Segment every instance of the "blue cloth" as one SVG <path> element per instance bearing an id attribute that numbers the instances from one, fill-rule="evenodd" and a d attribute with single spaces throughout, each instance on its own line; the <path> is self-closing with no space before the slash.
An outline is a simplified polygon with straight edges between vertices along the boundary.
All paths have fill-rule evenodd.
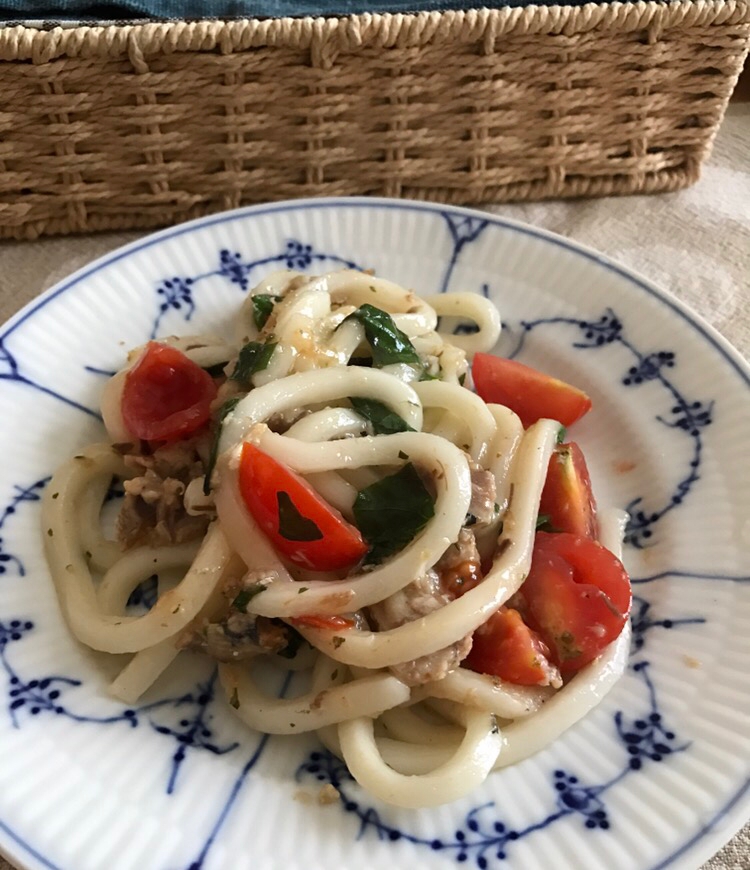
<path id="1" fill-rule="evenodd" d="M 405 12 L 459 10 L 483 7 L 496 8 L 531 5 L 558 5 L 561 0 L 486 0 L 482 2 L 463 2 L 459 0 L 332 0 L 223 0 L 19 0 L 18 0 L 0 0 L 0 19 L 89 19 L 106 20 L 142 18 L 167 19 L 233 18 L 266 18 L 316 16 L 340 16 L 370 12 Z M 562 0 L 565 5 L 583 5 L 591 0 Z"/>

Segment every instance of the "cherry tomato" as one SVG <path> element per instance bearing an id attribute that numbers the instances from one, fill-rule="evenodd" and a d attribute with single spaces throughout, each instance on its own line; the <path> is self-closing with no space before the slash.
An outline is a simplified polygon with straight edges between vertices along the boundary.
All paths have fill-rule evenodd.
<path id="1" fill-rule="evenodd" d="M 486 402 L 505 405 L 517 414 L 526 428 L 542 418 L 558 420 L 563 426 L 570 426 L 591 409 L 592 405 L 591 399 L 582 391 L 575 387 L 518 362 L 484 353 L 476 353 L 472 365 L 472 375 L 477 394 Z"/>
<path id="2" fill-rule="evenodd" d="M 557 445 L 549 463 L 546 480 L 542 493 L 539 511 L 540 516 L 546 517 L 551 530 L 557 532 L 567 532 L 583 537 L 598 539 L 598 526 L 596 518 L 596 504 L 592 490 L 590 477 L 583 453 L 575 442 L 565 444 Z"/>
<path id="3" fill-rule="evenodd" d="M 609 551 L 593 540 L 566 533 L 553 534 L 537 532 L 530 573 L 520 589 L 527 603 L 529 624 L 538 631 L 551 650 L 553 659 L 563 674 L 573 673 L 596 658 L 621 632 L 629 614 L 631 603 L 631 590 L 629 578 L 621 562 Z"/>
<path id="4" fill-rule="evenodd" d="M 211 376 L 177 349 L 153 341 L 148 343 L 139 360 L 126 374 L 122 392 L 121 405 L 122 418 L 126 428 L 134 437 L 149 441 L 175 441 L 190 435 L 207 423 L 210 417 L 210 406 L 217 394 L 217 387 Z"/>
<path id="5" fill-rule="evenodd" d="M 354 620 L 350 618 L 335 615 L 331 616 L 304 615 L 297 617 L 291 617 L 289 621 L 296 626 L 300 626 L 326 630 L 344 630 L 353 628 L 355 624 Z"/>
<path id="6" fill-rule="evenodd" d="M 242 450 L 239 472 L 239 486 L 245 505 L 276 550 L 294 564 L 314 570 L 337 570 L 352 566 L 364 556 L 368 548 L 357 528 L 346 521 L 338 511 L 324 501 L 304 479 L 250 443 L 244 443 Z"/>
<path id="7" fill-rule="evenodd" d="M 488 621 L 475 630 L 471 650 L 465 662 L 469 668 L 480 673 L 494 675 L 508 682 L 520 685 L 539 686 L 548 685 L 560 675 L 550 661 L 550 651 L 539 635 L 528 627 L 517 610 L 504 607 L 490 617 Z"/>

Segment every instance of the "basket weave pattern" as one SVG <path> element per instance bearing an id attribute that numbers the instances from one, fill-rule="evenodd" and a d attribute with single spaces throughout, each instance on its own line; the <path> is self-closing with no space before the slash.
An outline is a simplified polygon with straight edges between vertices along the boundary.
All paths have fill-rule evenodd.
<path id="1" fill-rule="evenodd" d="M 303 196 L 361 194 L 414 197 L 464 203 L 672 190 L 696 180 L 747 52 L 750 24 L 749 0 L 691 0 L 669 4 L 657 2 L 396 15 L 364 15 L 346 19 L 171 23 L 39 31 L 17 26 L 0 30 L 0 236 L 30 238 L 43 234 L 163 225 L 251 202 Z"/>

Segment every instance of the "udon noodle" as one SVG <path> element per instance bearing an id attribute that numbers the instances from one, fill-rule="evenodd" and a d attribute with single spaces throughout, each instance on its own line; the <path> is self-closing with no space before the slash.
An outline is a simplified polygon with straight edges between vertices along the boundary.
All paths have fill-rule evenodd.
<path id="1" fill-rule="evenodd" d="M 95 650 L 132 656 L 110 687 L 116 697 L 133 704 L 186 648 L 201 649 L 219 661 L 220 682 L 233 709 L 249 728 L 274 735 L 314 731 L 364 788 L 384 801 L 406 807 L 433 806 L 457 799 L 477 787 L 494 769 L 517 762 L 543 748 L 596 705 L 623 673 L 629 641 L 627 628 L 596 659 L 565 680 L 552 678 L 547 685 L 517 685 L 468 668 L 465 661 L 474 631 L 516 596 L 529 573 L 542 488 L 561 425 L 545 418 L 524 429 L 517 415 L 503 405 L 487 404 L 472 391 L 468 359 L 495 346 L 502 326 L 496 308 L 479 294 L 457 293 L 424 298 L 368 273 L 342 271 L 314 277 L 284 271 L 269 276 L 248 296 L 236 319 L 234 340 L 208 335 L 163 339 L 160 345 L 178 351 L 211 378 L 211 419 L 183 437 L 143 439 L 126 420 L 124 392 L 145 351 L 138 347 L 104 391 L 101 405 L 109 440 L 88 446 L 59 469 L 47 489 L 43 511 L 47 556 L 65 618 L 77 639 Z M 311 486 L 352 541 L 363 501 L 379 492 L 376 484 L 415 481 L 427 514 L 410 528 L 409 491 L 400 515 L 392 491 L 373 520 L 391 521 L 402 544 L 373 559 L 374 548 L 346 565 L 321 568 L 307 551 L 320 528 L 299 508 L 292 518 L 313 534 L 289 534 L 299 550 L 278 548 L 249 502 L 241 470 L 250 446 L 264 456 L 265 469 L 280 466 Z M 301 694 L 290 698 L 267 695 L 260 670 L 270 668 L 300 671 Z M 125 491 L 115 541 L 103 531 L 102 506 L 113 479 L 123 481 Z M 155 574 L 159 596 L 150 609 L 137 615 L 128 606 L 132 593 Z M 601 516 L 601 543 L 619 555 L 622 518 Z M 475 576 L 459 593 L 446 591 L 445 577 L 470 564 Z M 451 333 L 456 317 L 474 328 Z M 336 537 L 322 541 L 330 552 L 336 551 Z"/>

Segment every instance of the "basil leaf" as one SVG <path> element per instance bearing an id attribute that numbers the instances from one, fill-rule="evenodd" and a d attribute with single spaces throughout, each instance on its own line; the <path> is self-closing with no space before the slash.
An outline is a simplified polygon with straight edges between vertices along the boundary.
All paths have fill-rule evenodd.
<path id="1" fill-rule="evenodd" d="M 265 584 L 258 582 L 240 591 L 234 599 L 231 606 L 234 609 L 247 614 L 247 605 L 254 597 L 264 591 L 266 587 Z"/>
<path id="2" fill-rule="evenodd" d="M 371 423 L 375 434 L 391 434 L 400 432 L 415 431 L 407 422 L 384 404 L 376 400 L 352 397 L 350 401 L 354 410 Z"/>
<path id="3" fill-rule="evenodd" d="M 234 409 L 240 401 L 240 397 L 234 397 L 225 402 L 220 408 L 216 417 L 214 434 L 208 461 L 206 466 L 203 489 L 204 495 L 209 495 L 211 487 L 211 478 L 218 455 L 218 450 L 222 429 L 222 424 L 224 420 Z"/>
<path id="4" fill-rule="evenodd" d="M 277 491 L 277 503 L 279 514 L 279 534 L 287 540 L 292 541 L 311 541 L 320 540 L 324 537 L 321 531 L 314 521 L 303 516 L 298 510 L 288 493 L 284 491 Z"/>
<path id="5" fill-rule="evenodd" d="M 360 491 L 357 496 L 353 508 L 356 524 L 363 536 L 371 546 L 366 559 L 367 564 L 377 563 L 406 546 L 434 515 L 434 502 L 413 465 L 409 463 L 396 473 L 381 480 Z"/>
<path id="6" fill-rule="evenodd" d="M 281 301 L 282 297 L 268 294 L 258 294 L 251 297 L 251 301 L 253 306 L 253 317 L 256 327 L 260 330 L 264 327 L 273 310 L 274 306 L 277 302 Z"/>
<path id="7" fill-rule="evenodd" d="M 264 342 L 251 341 L 244 345 L 240 351 L 237 363 L 234 372 L 230 375 L 230 380 L 249 382 L 254 374 L 267 368 L 277 344 L 276 342 Z"/>
<path id="8" fill-rule="evenodd" d="M 353 318 L 357 320 L 364 326 L 366 338 L 371 347 L 373 360 L 373 364 L 377 367 L 398 363 L 412 363 L 421 364 L 421 359 L 409 339 L 395 324 L 392 318 L 388 313 L 369 304 L 364 304 L 345 319 Z"/>

